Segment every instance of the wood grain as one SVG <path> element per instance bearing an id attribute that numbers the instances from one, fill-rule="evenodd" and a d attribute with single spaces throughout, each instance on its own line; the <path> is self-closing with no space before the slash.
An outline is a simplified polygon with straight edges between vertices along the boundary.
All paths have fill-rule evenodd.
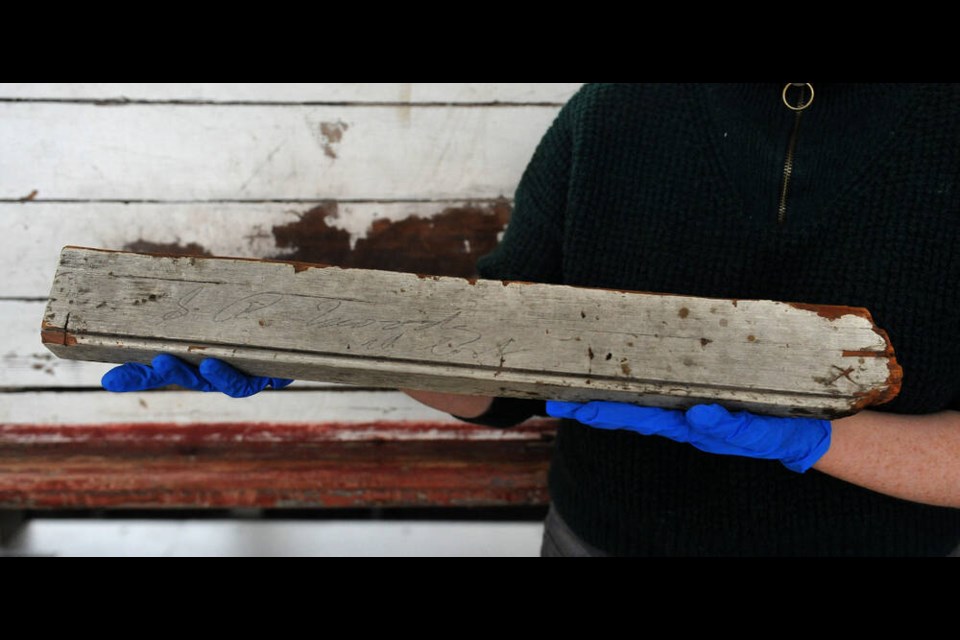
<path id="1" fill-rule="evenodd" d="M 174 353 L 194 362 L 206 357 L 222 358 L 253 374 L 389 387 L 401 386 L 459 393 L 570 400 L 610 399 L 678 408 L 709 401 L 762 413 L 837 417 L 892 398 L 899 390 L 900 371 L 888 340 L 865 310 L 763 301 L 705 299 L 536 284 L 433 277 L 370 270 L 326 268 L 300 263 L 146 255 L 67 247 L 63 251 L 43 323 L 44 344 L 59 357 L 117 362 L 150 360 L 158 352 Z"/>

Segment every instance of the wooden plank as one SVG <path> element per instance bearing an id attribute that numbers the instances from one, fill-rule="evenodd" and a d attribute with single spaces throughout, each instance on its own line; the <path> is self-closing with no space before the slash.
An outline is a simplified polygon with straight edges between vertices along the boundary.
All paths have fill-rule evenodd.
<path id="1" fill-rule="evenodd" d="M 194 362 L 206 357 L 221 357 L 254 374 L 379 386 L 402 386 L 460 393 L 571 400 L 608 399 L 675 407 L 706 401 L 768 414 L 838 416 L 893 398 L 898 391 L 901 372 L 885 334 L 874 325 L 866 310 L 764 301 L 717 300 L 536 284 L 419 276 L 411 274 L 248 260 L 153 256 L 67 247 L 63 251 L 43 323 L 43 343 L 60 357 L 117 362 L 149 359 L 158 352 L 174 353 Z"/>
<path id="2" fill-rule="evenodd" d="M 0 98 L 84 100 L 225 101 L 296 103 L 300 102 L 426 103 L 564 103 L 583 83 L 0 83 Z"/>
<path id="3" fill-rule="evenodd" d="M 0 154 L 0 199 L 21 199 L 36 191 L 36 199 L 179 200 L 284 200 L 359 199 L 370 200 L 489 199 L 512 195 L 536 145 L 558 112 L 558 107 L 308 107 L 132 105 L 116 109 L 86 104 L 0 103 L 0 149 L 33 149 L 29 163 L 18 153 Z"/>
<path id="4" fill-rule="evenodd" d="M 238 507 L 496 506 L 507 505 L 541 505 L 547 502 L 546 480 L 554 423 L 541 420 L 516 428 L 514 439 L 503 439 L 497 430 L 463 424 L 405 423 L 393 425 L 407 435 L 399 440 L 383 436 L 383 425 L 303 424 L 159 424 L 79 426 L 25 425 L 0 425 L 0 508 Z"/>
<path id="5" fill-rule="evenodd" d="M 332 422 L 343 424 L 380 423 L 388 433 L 383 436 L 396 439 L 401 436 L 388 425 L 404 422 L 431 423 L 439 426 L 435 438 L 442 438 L 444 426 L 460 424 L 455 418 L 420 404 L 404 394 L 393 391 L 354 391 L 322 389 L 301 390 L 301 382 L 282 391 L 267 390 L 253 397 L 239 400 L 216 393 L 164 390 L 133 393 L 111 393 L 104 391 L 51 391 L 0 393 L 0 424 L 42 425 L 60 426 L 64 425 L 135 424 L 163 423 L 171 425 L 194 424 L 268 423 L 301 424 Z M 511 429 L 498 430 L 504 438 L 514 437 Z"/>
<path id="6" fill-rule="evenodd" d="M 447 275 L 470 276 L 478 258 L 494 248 L 509 218 L 511 206 L 508 200 L 487 201 L 354 203 L 316 202 L 122 204 L 118 203 L 0 203 L 0 264 L 6 277 L 0 280 L 0 298 L 46 298 L 62 246 L 70 244 L 122 250 L 260 258 L 286 258 L 346 266 Z"/>

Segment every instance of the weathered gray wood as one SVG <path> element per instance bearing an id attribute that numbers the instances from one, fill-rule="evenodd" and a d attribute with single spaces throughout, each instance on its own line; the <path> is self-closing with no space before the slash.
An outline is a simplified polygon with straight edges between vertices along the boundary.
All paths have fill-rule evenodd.
<path id="1" fill-rule="evenodd" d="M 378 386 L 419 388 L 461 393 L 576 400 L 611 399 L 676 408 L 707 401 L 774 415 L 840 416 L 892 398 L 899 391 L 900 370 L 884 332 L 875 326 L 866 310 L 765 301 L 707 299 L 538 284 L 416 276 L 412 274 L 236 259 L 170 257 L 67 247 L 63 250 L 43 323 L 42 340 L 53 353 L 66 358 L 115 362 L 148 361 L 159 352 L 173 353 L 196 363 L 204 357 L 219 357 L 253 374 Z"/>

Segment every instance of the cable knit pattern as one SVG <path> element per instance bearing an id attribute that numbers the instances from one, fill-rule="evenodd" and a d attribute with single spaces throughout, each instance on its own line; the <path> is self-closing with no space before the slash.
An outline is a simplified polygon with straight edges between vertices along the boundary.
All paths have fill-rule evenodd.
<path id="1" fill-rule="evenodd" d="M 714 297 L 763 299 L 867 307 L 889 334 L 905 373 L 900 397 L 875 409 L 915 415 L 960 407 L 960 94 L 956 85 L 815 85 L 817 97 L 801 121 L 784 224 L 777 223 L 777 208 L 787 144 L 796 116 L 781 103 L 782 84 L 730 85 L 589 84 L 570 100 L 542 140 L 518 187 L 514 215 L 499 247 L 478 264 L 483 277 Z M 550 494 L 563 518 L 587 542 L 617 555 L 947 555 L 960 541 L 960 510 L 929 507 L 881 495 L 813 471 L 797 475 L 776 462 L 705 454 L 690 446 L 628 432 L 597 430 L 565 421 L 560 429 L 550 474 Z M 485 419 L 493 423 L 505 412 L 518 419 L 543 405 L 500 401 Z"/>

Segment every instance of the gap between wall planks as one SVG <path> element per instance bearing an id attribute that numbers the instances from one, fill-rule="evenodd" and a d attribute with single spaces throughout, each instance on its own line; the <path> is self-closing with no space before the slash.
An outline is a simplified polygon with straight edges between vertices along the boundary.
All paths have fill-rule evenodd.
<path id="1" fill-rule="evenodd" d="M 0 83 L 0 99 L 34 100 L 68 100 L 202 102 L 241 102 L 262 104 L 345 103 L 473 104 L 492 105 L 507 103 L 516 104 L 563 104 L 583 83 L 95 83 Z"/>
<path id="2" fill-rule="evenodd" d="M 117 362 L 149 360 L 162 351 L 195 361 L 208 356 L 224 359 L 253 374 L 378 386 L 395 386 L 480 395 L 576 400 L 607 399 L 677 408 L 708 401 L 759 413 L 837 417 L 892 398 L 898 393 L 901 372 L 885 334 L 863 309 L 772 302 L 707 299 L 549 285 L 463 279 L 284 262 L 150 255 L 65 247 L 52 289 L 41 332 L 45 345 L 61 358 Z"/>

